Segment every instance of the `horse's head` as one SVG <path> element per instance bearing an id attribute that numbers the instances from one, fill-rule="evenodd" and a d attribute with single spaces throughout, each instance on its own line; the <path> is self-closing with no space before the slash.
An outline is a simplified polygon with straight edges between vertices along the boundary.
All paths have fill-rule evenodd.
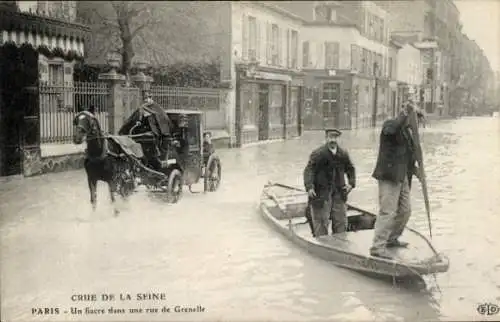
<path id="1" fill-rule="evenodd" d="M 77 114 L 73 121 L 73 144 L 80 144 L 83 142 L 84 138 L 88 139 L 97 138 L 100 134 L 100 127 L 96 119 L 88 112 L 84 111 Z"/>

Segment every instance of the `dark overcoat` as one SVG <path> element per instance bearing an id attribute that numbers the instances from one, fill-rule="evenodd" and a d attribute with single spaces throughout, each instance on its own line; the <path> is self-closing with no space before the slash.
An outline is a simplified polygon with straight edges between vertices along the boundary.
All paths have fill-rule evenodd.
<path id="1" fill-rule="evenodd" d="M 304 170 L 303 176 L 305 189 L 308 191 L 313 187 L 317 197 L 310 201 L 311 205 L 315 206 L 319 206 L 330 196 L 335 192 L 343 193 L 342 188 L 346 185 L 345 176 L 347 175 L 349 184 L 354 188 L 356 184 L 356 179 L 355 168 L 346 150 L 338 147 L 335 157 L 326 144 L 312 152 L 308 162 Z M 347 195 L 343 194 L 342 199 L 347 200 Z"/>
<path id="2" fill-rule="evenodd" d="M 413 143 L 408 127 L 404 126 L 405 122 L 405 117 L 401 115 L 395 119 L 388 120 L 383 124 L 380 136 L 379 150 L 376 165 L 372 175 L 376 180 L 385 180 L 397 183 L 404 181 L 406 175 L 410 183 L 413 172 L 414 174 L 416 160 L 414 152 Z"/>

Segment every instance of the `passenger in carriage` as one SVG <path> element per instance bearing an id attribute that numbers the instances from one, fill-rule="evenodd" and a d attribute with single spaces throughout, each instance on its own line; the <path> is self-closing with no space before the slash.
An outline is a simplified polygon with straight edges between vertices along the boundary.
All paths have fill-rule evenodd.
<path id="1" fill-rule="evenodd" d="M 212 135 L 210 131 L 209 133 L 208 131 L 203 134 L 203 148 L 202 155 L 203 153 L 204 164 L 206 165 L 210 156 L 214 151 L 214 147 L 211 139 Z"/>

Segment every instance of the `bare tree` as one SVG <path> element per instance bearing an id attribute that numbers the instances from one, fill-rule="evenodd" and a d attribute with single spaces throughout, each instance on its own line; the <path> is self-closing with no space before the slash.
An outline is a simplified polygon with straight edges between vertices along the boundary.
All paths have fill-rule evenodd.
<path id="1" fill-rule="evenodd" d="M 86 19 L 92 28 L 92 40 L 90 46 L 91 58 L 103 60 L 105 54 L 114 51 L 121 55 L 122 63 L 122 72 L 126 74 L 130 69 L 135 56 L 157 65 L 161 65 L 173 60 L 196 59 L 191 56 L 196 55 L 198 60 L 216 56 L 217 36 L 220 32 L 218 24 L 210 24 L 210 19 L 207 20 L 207 6 L 197 2 L 191 2 L 161 1 L 157 2 L 137 1 L 82 1 L 78 3 L 78 15 Z"/>

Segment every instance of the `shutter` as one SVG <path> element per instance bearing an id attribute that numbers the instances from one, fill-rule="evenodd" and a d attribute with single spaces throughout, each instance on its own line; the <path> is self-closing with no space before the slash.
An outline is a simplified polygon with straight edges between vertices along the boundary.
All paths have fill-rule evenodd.
<path id="1" fill-rule="evenodd" d="M 279 60 L 279 65 L 283 67 L 287 66 L 286 65 L 285 56 L 286 51 L 285 49 L 284 51 L 286 42 L 285 35 L 285 29 L 283 28 L 279 28 L 278 30 L 279 40 L 278 44 Z"/>
<path id="2" fill-rule="evenodd" d="M 248 57 L 248 16 L 244 14 L 243 13 L 242 20 L 242 58 L 246 60 Z"/>
<path id="3" fill-rule="evenodd" d="M 323 52 L 324 52 L 323 50 L 324 44 L 320 42 L 321 43 L 317 43 L 317 51 L 316 58 L 317 56 L 316 68 L 321 68 L 322 64 L 324 67 L 323 55 L 324 57 Z"/>
<path id="4" fill-rule="evenodd" d="M 329 42 L 325 42 L 325 51 L 324 55 L 325 63 L 325 69 L 329 69 L 330 67 L 330 59 L 329 55 L 330 53 L 330 49 Z"/>
<path id="5" fill-rule="evenodd" d="M 302 68 L 306 68 L 309 67 L 309 41 L 305 41 L 303 42 L 302 55 Z"/>
<path id="6" fill-rule="evenodd" d="M 339 42 L 333 42 L 332 45 L 333 49 L 332 50 L 332 57 L 333 63 L 332 61 L 333 68 L 339 69 L 339 59 L 340 61 L 339 52 Z"/>
<path id="7" fill-rule="evenodd" d="M 261 60 L 261 31 L 260 22 L 256 17 L 255 21 L 256 25 L 256 59 L 259 63 Z"/>
<path id="8" fill-rule="evenodd" d="M 286 67 L 289 68 L 293 67 L 291 65 L 291 31 L 288 27 L 287 32 L 286 41 L 287 47 L 287 51 L 286 55 L 287 59 Z"/>
<path id="9" fill-rule="evenodd" d="M 272 62 L 272 55 L 271 46 L 272 42 L 271 38 L 271 24 L 268 22 L 266 22 L 266 59 L 267 65 L 270 65 Z"/>
<path id="10" fill-rule="evenodd" d="M 357 45 L 353 44 L 352 46 L 351 44 L 351 69 L 356 70 L 358 69 L 357 62 L 358 56 L 357 49 Z"/>

